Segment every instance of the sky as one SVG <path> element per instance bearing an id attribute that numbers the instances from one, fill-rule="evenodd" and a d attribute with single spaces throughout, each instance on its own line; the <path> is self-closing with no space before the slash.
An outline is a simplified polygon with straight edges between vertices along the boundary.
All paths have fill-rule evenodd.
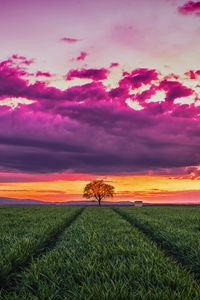
<path id="1" fill-rule="evenodd" d="M 0 5 L 0 192 L 0 197 L 10 197 L 22 199 L 36 199 L 48 201 L 60 201 L 81 200 L 84 186 L 91 180 L 103 179 L 113 185 L 116 190 L 115 200 L 140 200 L 159 203 L 200 202 L 200 65 L 199 61 L 200 47 L 200 1 L 174 0 L 103 0 L 99 1 L 85 0 L 42 0 L 1 0 Z"/>

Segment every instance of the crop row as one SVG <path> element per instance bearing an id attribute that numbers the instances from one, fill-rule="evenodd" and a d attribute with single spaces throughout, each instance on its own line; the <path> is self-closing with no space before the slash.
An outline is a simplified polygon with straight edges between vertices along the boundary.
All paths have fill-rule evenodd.
<path id="1" fill-rule="evenodd" d="M 1 288 L 8 288 L 11 283 L 16 278 L 16 273 L 22 269 L 26 264 L 32 260 L 34 256 L 38 255 L 53 242 L 56 237 L 75 216 L 79 211 L 81 209 L 71 207 L 67 209 L 63 208 L 53 208 L 45 207 L 47 208 L 40 207 L 40 209 L 31 207 L 19 210 L 13 209 L 13 214 L 8 211 L 10 219 L 5 218 L 6 214 L 2 214 L 0 234 L 0 244 L 2 244 L 0 252 L 0 284 Z M 18 210 L 20 214 L 15 214 Z"/>
<path id="2" fill-rule="evenodd" d="M 117 211 L 122 215 L 131 223 L 136 226 L 150 237 L 154 241 L 167 251 L 167 253 L 171 255 L 192 273 L 194 274 L 196 278 L 200 279 L 200 257 L 199 253 L 200 245 L 200 234 L 198 230 L 191 230 L 190 221 L 190 216 L 185 213 L 185 214 L 181 216 L 182 223 L 180 224 L 176 215 L 174 215 L 174 222 L 172 217 L 170 218 L 170 212 L 169 217 L 171 222 L 166 219 L 165 215 L 159 218 L 155 210 L 155 215 L 153 214 L 154 210 L 151 208 L 145 210 L 141 209 L 119 208 L 121 209 L 116 208 Z M 199 221 L 196 219 L 196 225 L 193 224 L 194 227 L 199 225 Z M 198 212 L 200 217 L 200 209 Z"/>
<path id="3" fill-rule="evenodd" d="M 186 226 L 188 231 L 189 230 L 198 231 L 200 232 L 200 207 L 198 206 L 175 206 L 171 207 L 163 206 L 158 207 L 154 206 L 156 207 L 143 207 L 142 210 L 137 211 L 137 214 L 142 215 L 146 215 L 154 218 L 155 219 L 161 220 L 167 224 L 173 225 L 180 230 L 185 229 Z"/>
<path id="4" fill-rule="evenodd" d="M 135 228 L 110 208 L 100 208 L 90 207 L 83 212 L 62 235 L 56 247 L 41 257 L 33 261 L 31 265 L 24 272 L 20 274 L 20 279 L 18 287 L 12 292 L 2 295 L 2 299 L 38 299 L 42 300 L 47 299 L 61 300 L 66 299 L 148 299 L 197 299 L 200 294 L 200 289 L 197 283 L 186 271 L 181 268 L 169 258 Z"/>
<path id="5" fill-rule="evenodd" d="M 63 208 L 57 207 L 40 207 L 42 206 L 30 207 L 23 206 L 17 207 L 18 206 L 12 207 L 0 207 L 0 249 L 6 253 L 10 247 L 14 247 L 16 242 L 23 237 L 23 238 L 32 236 L 32 231 L 37 230 L 40 225 L 44 223 L 48 223 L 53 219 L 59 219 L 65 216 L 65 212 Z"/>

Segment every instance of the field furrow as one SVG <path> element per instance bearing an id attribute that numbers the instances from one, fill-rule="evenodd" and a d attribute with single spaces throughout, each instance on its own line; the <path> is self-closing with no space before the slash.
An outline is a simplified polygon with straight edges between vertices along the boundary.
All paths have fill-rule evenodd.
<path id="1" fill-rule="evenodd" d="M 198 206 L 155 206 L 151 207 L 144 207 L 140 210 L 137 211 L 137 215 L 143 216 L 147 216 L 151 217 L 155 220 L 164 222 L 164 223 L 175 227 L 179 230 L 184 230 L 187 228 L 188 231 L 198 231 L 200 228 L 200 207 Z"/>
<path id="2" fill-rule="evenodd" d="M 186 207 L 183 214 L 184 215 L 179 214 L 171 213 L 171 209 L 165 208 L 144 208 L 140 209 L 128 208 L 116 208 L 115 210 L 128 221 L 135 226 L 144 233 L 161 247 L 167 254 L 174 257 L 177 261 L 191 272 L 199 281 L 200 277 L 200 257 L 199 253 L 200 249 L 200 238 L 199 231 L 193 228 L 198 228 L 199 224 L 200 216 L 200 211 L 198 208 L 193 216 L 190 215 Z M 169 220 L 167 220 L 167 215 L 169 216 Z M 181 222 L 177 221 L 181 219 Z M 162 215 L 162 211 L 163 213 L 163 218 Z"/>
<path id="3" fill-rule="evenodd" d="M 3 246 L 0 251 L 0 289 L 8 289 L 12 286 L 16 285 L 18 281 L 18 274 L 36 257 L 53 247 L 59 237 L 65 229 L 80 213 L 83 210 L 80 208 L 71 207 L 69 208 L 42 208 L 34 210 L 34 208 L 24 209 L 24 216 L 15 216 L 15 221 L 12 225 L 12 218 L 1 222 L 2 227 L 0 241 Z M 33 217 L 34 213 L 36 213 L 37 218 Z"/>
<path id="4" fill-rule="evenodd" d="M 15 290 L 1 296 L 3 300 L 13 299 L 38 299 L 42 300 L 51 299 L 59 300 L 70 299 L 137 299 L 147 299 L 151 300 L 170 299 L 199 299 L 200 294 L 200 290 L 199 286 L 192 276 L 164 255 L 153 243 L 110 208 L 106 208 L 90 207 L 85 210 L 68 229 L 64 232 L 55 248 L 40 258 L 34 260 L 29 268 L 20 274 L 20 283 Z"/>

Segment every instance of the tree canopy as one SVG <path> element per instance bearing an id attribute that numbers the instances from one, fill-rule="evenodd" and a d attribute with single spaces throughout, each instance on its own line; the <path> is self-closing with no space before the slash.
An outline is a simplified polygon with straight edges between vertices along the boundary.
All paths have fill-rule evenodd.
<path id="1" fill-rule="evenodd" d="M 113 186 L 106 183 L 105 182 L 104 180 L 94 180 L 85 186 L 83 196 L 84 197 L 87 199 L 94 199 L 98 201 L 99 205 L 101 205 L 101 201 L 109 197 L 113 197 L 114 193 L 114 188 Z"/>

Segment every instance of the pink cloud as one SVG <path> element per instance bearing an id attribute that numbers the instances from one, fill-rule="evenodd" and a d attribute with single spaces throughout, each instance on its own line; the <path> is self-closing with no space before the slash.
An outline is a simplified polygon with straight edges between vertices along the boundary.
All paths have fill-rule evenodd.
<path id="1" fill-rule="evenodd" d="M 115 62 L 110 64 L 110 68 L 116 67 L 120 66 L 118 65 L 120 64 Z"/>
<path id="2" fill-rule="evenodd" d="M 200 1 L 195 2 L 193 1 L 188 1 L 188 2 L 184 4 L 185 5 L 179 7 L 179 11 L 180 13 L 185 15 L 192 14 L 199 16 L 200 16 Z"/>
<path id="3" fill-rule="evenodd" d="M 102 69 L 84 69 L 76 70 L 78 69 L 70 70 L 68 73 L 66 78 L 68 79 L 66 80 L 72 80 L 70 79 L 76 78 L 91 79 L 96 81 L 101 80 L 103 80 L 107 78 L 108 74 L 108 70 L 104 68 L 100 68 Z"/>
<path id="4" fill-rule="evenodd" d="M 144 84 L 148 84 L 155 80 L 157 80 L 158 76 L 158 72 L 155 70 L 151 70 L 144 68 L 140 68 L 133 71 L 131 72 L 133 73 L 124 72 L 123 77 L 124 78 L 120 81 L 120 85 L 123 86 L 128 86 L 134 88 L 138 88 L 142 86 Z"/>
<path id="5" fill-rule="evenodd" d="M 16 54 L 13 55 L 7 59 L 1 62 L 0 63 L 0 71 L 14 76 L 14 74 L 20 76 L 26 76 L 33 75 L 27 71 L 27 69 L 34 61 L 34 59 L 27 59 L 27 58 L 23 56 L 19 56 Z"/>
<path id="6" fill-rule="evenodd" d="M 85 60 L 85 59 L 88 55 L 88 53 L 84 51 L 80 52 L 80 53 L 77 57 L 76 59 L 77 61 L 81 61 Z"/>
<path id="7" fill-rule="evenodd" d="M 137 94 L 131 95 L 132 100 L 133 99 L 136 100 L 146 106 L 147 105 L 149 105 L 149 103 L 145 104 L 144 102 L 149 99 L 155 94 L 157 90 L 159 90 L 158 86 L 152 85 L 151 86 L 148 90 L 146 90 L 140 93 L 135 93 Z"/>
<path id="8" fill-rule="evenodd" d="M 38 71 L 37 71 L 35 75 L 37 77 L 50 77 L 48 78 L 52 77 L 52 74 L 48 72 Z"/>
<path id="9" fill-rule="evenodd" d="M 26 65 L 28 66 L 32 64 L 33 62 L 34 64 L 34 59 L 28 59 L 24 56 L 20 56 L 16 54 L 14 54 L 13 56 L 12 54 L 11 60 L 14 64 L 15 61 L 20 61 L 18 62 L 22 65 Z"/>
<path id="10" fill-rule="evenodd" d="M 60 41 L 68 43 L 75 43 L 81 40 L 78 40 L 80 39 L 69 37 L 64 37 L 60 39 Z"/>
<path id="11" fill-rule="evenodd" d="M 191 70 L 187 72 L 185 72 L 185 75 L 189 77 L 189 79 L 193 80 L 197 79 L 200 75 L 200 70 L 195 70 L 197 71 Z"/>
<path id="12" fill-rule="evenodd" d="M 200 179 L 200 168 L 199 166 L 196 166 L 192 167 L 187 167 L 185 171 L 186 171 L 186 175 L 184 175 L 180 178 L 182 179 L 183 178 L 188 178 L 194 180 L 198 179 L 199 181 Z"/>
<path id="13" fill-rule="evenodd" d="M 160 82 L 160 88 L 166 91 L 166 101 L 171 102 L 172 102 L 177 98 L 186 97 L 192 95 L 194 91 L 192 89 L 182 85 L 181 83 L 177 81 L 172 81 L 164 80 Z"/>

